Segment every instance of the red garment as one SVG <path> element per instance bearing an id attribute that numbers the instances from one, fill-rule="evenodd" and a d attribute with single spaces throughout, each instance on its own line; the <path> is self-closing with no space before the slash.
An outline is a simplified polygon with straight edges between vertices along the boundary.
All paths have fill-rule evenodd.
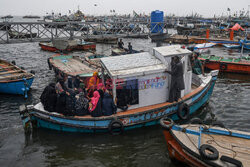
<path id="1" fill-rule="evenodd" d="M 243 31 L 245 30 L 237 23 L 231 28 L 228 28 L 231 30 L 238 31 L 239 29 Z"/>
<path id="2" fill-rule="evenodd" d="M 91 107 L 90 111 L 91 113 L 94 109 L 95 110 L 96 107 L 100 97 L 100 95 L 98 91 L 96 91 L 93 93 L 93 97 L 91 98 L 92 108 Z"/>

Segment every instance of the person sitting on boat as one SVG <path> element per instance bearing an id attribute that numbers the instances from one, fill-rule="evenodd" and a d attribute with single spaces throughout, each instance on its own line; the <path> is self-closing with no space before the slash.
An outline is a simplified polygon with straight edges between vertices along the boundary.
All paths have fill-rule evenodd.
<path id="1" fill-rule="evenodd" d="M 75 79 L 74 77 L 73 85 L 75 90 L 79 89 L 80 85 L 81 82 L 80 77 L 78 74 Z"/>
<path id="2" fill-rule="evenodd" d="M 204 76 L 204 69 L 200 60 L 198 59 L 199 53 L 196 53 L 193 58 L 192 65 L 192 69 L 193 73 L 197 74 L 198 75 L 203 74 Z"/>
<path id="3" fill-rule="evenodd" d="M 183 70 L 183 66 L 181 62 L 179 57 L 177 56 L 176 56 L 172 58 L 171 65 L 171 71 L 165 71 L 168 72 L 171 76 L 171 81 L 169 97 L 169 102 L 178 101 L 178 100 L 181 96 L 181 90 L 185 89 L 185 86 L 183 76 L 184 71 Z"/>
<path id="4" fill-rule="evenodd" d="M 97 117 L 102 116 L 102 111 L 101 106 L 100 95 L 98 91 L 94 91 L 93 96 L 91 99 L 91 100 L 89 104 L 89 110 L 92 117 Z"/>
<path id="5" fill-rule="evenodd" d="M 123 48 L 124 44 L 122 40 L 123 39 L 120 39 L 120 41 L 118 43 L 118 48 L 123 49 L 124 49 L 124 46 Z"/>
<path id="6" fill-rule="evenodd" d="M 89 101 L 84 92 L 80 92 L 77 96 L 76 94 L 75 110 L 75 115 L 80 116 L 82 116 L 90 114 L 89 109 L 88 111 L 89 105 Z"/>
<path id="7" fill-rule="evenodd" d="M 98 72 L 94 72 L 93 75 L 89 80 L 88 84 L 88 88 L 86 89 L 88 89 L 89 97 L 92 97 L 93 96 L 93 92 L 97 89 L 97 85 L 99 84 L 100 80 L 98 76 Z"/>
<path id="8" fill-rule="evenodd" d="M 45 110 L 50 112 L 54 112 L 56 108 L 56 104 L 57 96 L 55 88 L 55 83 L 50 83 L 44 90 L 40 97 L 41 102 L 43 105 Z"/>
<path id="9" fill-rule="evenodd" d="M 109 91 L 110 90 L 106 90 L 104 94 L 104 96 L 102 102 L 102 112 L 104 116 L 110 116 L 108 115 L 116 114 L 117 109 L 116 105 L 115 105 L 112 97 Z"/>
<path id="10" fill-rule="evenodd" d="M 65 82 L 65 86 L 67 89 L 68 90 L 73 90 L 73 84 L 72 77 L 70 76 L 68 76 Z"/>
<path id="11" fill-rule="evenodd" d="M 57 95 L 56 108 L 56 112 L 60 113 L 64 113 L 65 108 L 66 104 L 66 94 L 68 94 L 69 96 L 69 94 L 66 90 L 65 83 L 64 85 L 64 80 L 61 78 L 60 77 L 55 87 Z"/>
<path id="12" fill-rule="evenodd" d="M 133 51 L 132 46 L 130 41 L 128 44 L 128 51 L 129 53 L 133 53 Z"/>

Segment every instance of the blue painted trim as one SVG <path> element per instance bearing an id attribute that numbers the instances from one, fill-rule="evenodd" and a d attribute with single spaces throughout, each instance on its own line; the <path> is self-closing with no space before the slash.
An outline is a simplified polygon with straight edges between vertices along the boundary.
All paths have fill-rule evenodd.
<path id="1" fill-rule="evenodd" d="M 5 83 L 0 83 L 0 93 L 13 94 L 15 94 L 24 95 L 25 91 L 25 87 L 23 79 L 22 79 L 18 81 L 9 82 Z M 35 77 L 25 80 L 27 81 L 27 85 L 28 85 L 26 89 L 29 90 L 33 82 L 34 78 Z"/>

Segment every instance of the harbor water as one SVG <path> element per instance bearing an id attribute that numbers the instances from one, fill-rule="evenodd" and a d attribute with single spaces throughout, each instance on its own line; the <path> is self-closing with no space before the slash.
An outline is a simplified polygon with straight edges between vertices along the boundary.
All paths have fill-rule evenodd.
<path id="1" fill-rule="evenodd" d="M 155 166 L 159 167 L 164 166 L 175 167 L 180 165 L 172 163 L 168 156 L 168 153 L 161 128 L 160 126 L 155 126 L 129 131 L 121 135 L 115 136 L 108 134 L 86 134 L 64 133 L 42 129 L 35 131 L 29 135 L 25 135 L 18 109 L 21 104 L 35 104 L 39 102 L 39 98 L 44 88 L 51 82 L 55 81 L 54 72 L 49 70 L 47 60 L 53 53 L 42 51 L 37 43 L 23 43 L 21 44 L 10 44 L 0 45 L 0 58 L 10 61 L 14 60 L 18 66 L 23 67 L 28 71 L 35 70 L 36 76 L 26 101 L 23 96 L 7 95 L 0 94 L 0 166 L 5 167 L 14 166 L 23 166 L 27 167 L 32 166 L 68 166 L 66 167 L 83 166 L 94 167 L 99 166 L 116 166 L 125 167 L 129 166 L 148 167 Z M 250 98 L 250 77 L 246 75 L 234 74 L 220 74 L 216 84 L 211 98 L 208 104 L 200 110 L 198 117 L 208 120 L 213 119 L 221 121 L 226 127 L 249 132 L 250 126 L 250 118 L 249 114 L 250 110 L 249 102 Z M 148 39 L 124 39 L 125 46 L 130 40 L 134 49 L 148 51 L 157 45 Z M 229 56 L 236 57 L 240 55 L 240 50 L 230 50 L 219 47 L 211 48 L 211 53 L 220 56 Z M 111 45 L 97 44 L 97 53 L 110 54 Z M 83 52 L 75 52 L 70 55 L 84 56 Z"/>

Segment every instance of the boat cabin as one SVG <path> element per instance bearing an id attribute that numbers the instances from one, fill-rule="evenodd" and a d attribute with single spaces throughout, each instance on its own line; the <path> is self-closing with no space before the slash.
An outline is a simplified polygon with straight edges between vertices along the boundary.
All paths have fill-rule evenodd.
<path id="1" fill-rule="evenodd" d="M 171 81 L 171 75 L 164 71 L 168 70 L 171 71 L 171 65 L 172 57 L 179 56 L 183 64 L 184 74 L 185 88 L 180 95 L 183 96 L 191 92 L 192 69 L 191 69 L 189 61 L 189 55 L 193 53 L 188 50 L 181 48 L 181 45 L 171 45 L 173 46 L 168 46 L 153 48 L 152 55 L 148 52 L 144 52 L 140 53 L 123 55 L 119 56 L 101 58 L 101 62 L 103 75 L 103 81 L 108 89 L 112 90 L 114 100 L 116 101 L 117 106 L 126 106 L 130 109 L 138 108 L 166 102 L 169 98 L 169 92 Z"/>

